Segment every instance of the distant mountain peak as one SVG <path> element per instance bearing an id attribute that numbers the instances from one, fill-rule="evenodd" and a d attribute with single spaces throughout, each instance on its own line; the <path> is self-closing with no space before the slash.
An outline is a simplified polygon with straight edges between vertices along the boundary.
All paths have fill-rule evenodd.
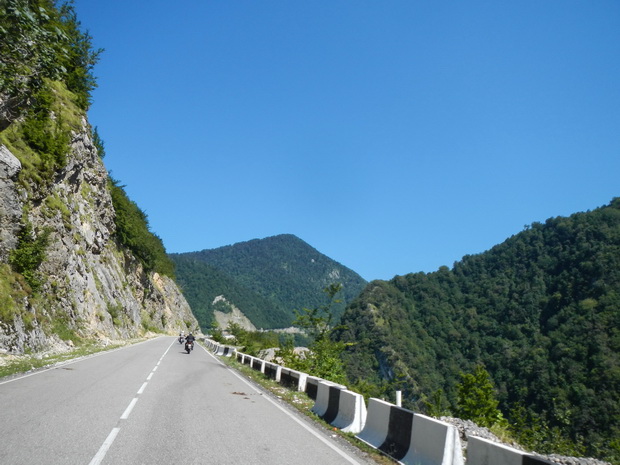
<path id="1" fill-rule="evenodd" d="M 343 302 L 334 309 L 338 316 L 342 313 L 346 304 L 350 302 L 360 293 L 367 283 L 363 278 L 353 271 L 323 254 L 293 234 L 282 234 L 259 239 L 253 239 L 213 249 L 171 255 L 177 266 L 177 277 L 191 306 L 204 328 L 212 322 L 213 300 L 216 295 L 225 294 L 257 327 L 278 328 L 290 326 L 295 316 L 294 311 L 318 306 L 325 303 L 324 287 L 337 282 L 343 285 Z"/>

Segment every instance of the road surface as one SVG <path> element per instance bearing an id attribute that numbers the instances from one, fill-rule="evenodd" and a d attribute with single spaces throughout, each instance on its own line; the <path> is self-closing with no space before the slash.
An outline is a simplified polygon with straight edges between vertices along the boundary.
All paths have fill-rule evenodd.
<path id="1" fill-rule="evenodd" d="M 160 337 L 142 343 L 89 357 L 53 368 L 0 382 L 0 464 L 52 464 L 109 465 L 166 464 L 368 464 L 373 462 L 341 446 L 322 429 L 282 406 L 269 395 L 239 376 L 199 345 L 189 356 L 174 337 Z"/>

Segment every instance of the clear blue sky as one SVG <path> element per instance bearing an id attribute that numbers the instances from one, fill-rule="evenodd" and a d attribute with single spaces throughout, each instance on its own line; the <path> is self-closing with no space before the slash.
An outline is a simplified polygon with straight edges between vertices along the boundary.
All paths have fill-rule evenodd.
<path id="1" fill-rule="evenodd" d="M 600 207 L 620 194 L 620 2 L 613 0 L 478 1 L 350 0 L 193 0 L 176 2 L 157 0 L 76 0 L 78 18 L 93 37 L 94 47 L 106 48 L 95 70 L 99 85 L 88 117 L 106 143 L 106 166 L 148 216 L 151 229 L 160 236 L 169 252 L 196 251 L 284 233 L 293 233 L 323 253 L 371 280 L 450 266 L 464 255 L 484 252 L 534 222 Z"/>

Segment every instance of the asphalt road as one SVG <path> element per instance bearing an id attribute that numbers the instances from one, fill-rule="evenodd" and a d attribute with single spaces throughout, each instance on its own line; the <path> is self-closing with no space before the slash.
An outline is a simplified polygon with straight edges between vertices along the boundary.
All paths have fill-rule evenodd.
<path id="1" fill-rule="evenodd" d="M 29 375 L 0 382 L 0 464 L 108 464 L 112 465 L 137 464 L 343 464 L 370 463 L 344 449 L 321 429 L 283 407 L 274 399 L 236 374 L 199 345 L 188 356 L 174 337 L 161 337 L 156 339 L 83 359 Z"/>

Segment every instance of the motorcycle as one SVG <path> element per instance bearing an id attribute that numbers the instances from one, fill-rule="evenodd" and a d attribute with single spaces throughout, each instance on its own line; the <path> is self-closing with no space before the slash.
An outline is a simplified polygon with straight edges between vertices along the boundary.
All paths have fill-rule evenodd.
<path id="1" fill-rule="evenodd" d="M 184 338 L 183 336 L 179 336 L 179 339 L 178 337 L 179 344 L 182 344 L 184 342 Z"/>
<path id="2" fill-rule="evenodd" d="M 188 355 L 193 349 L 194 345 L 193 341 L 187 341 L 185 344 L 185 349 Z"/>

